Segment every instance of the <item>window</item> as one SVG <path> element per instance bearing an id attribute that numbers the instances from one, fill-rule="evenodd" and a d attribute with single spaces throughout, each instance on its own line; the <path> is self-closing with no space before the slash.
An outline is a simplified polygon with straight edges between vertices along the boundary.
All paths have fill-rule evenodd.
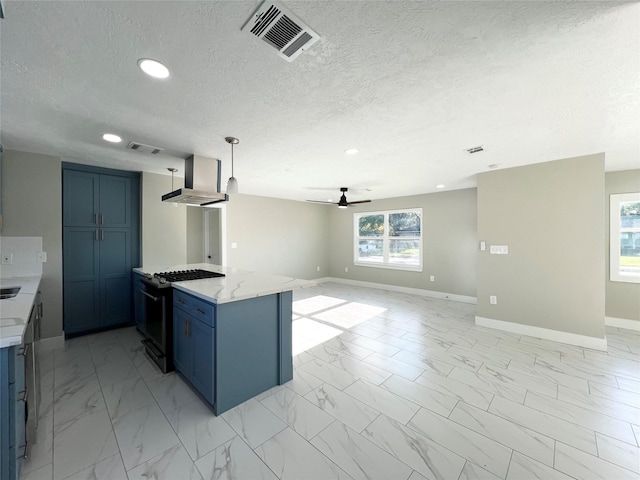
<path id="1" fill-rule="evenodd" d="M 422 209 L 404 210 L 354 214 L 354 261 L 355 265 L 418 271 L 422 271 Z"/>
<path id="2" fill-rule="evenodd" d="M 614 281 L 640 283 L 640 193 L 629 193 L 627 194 L 615 194 L 610 196 L 610 280 Z"/>

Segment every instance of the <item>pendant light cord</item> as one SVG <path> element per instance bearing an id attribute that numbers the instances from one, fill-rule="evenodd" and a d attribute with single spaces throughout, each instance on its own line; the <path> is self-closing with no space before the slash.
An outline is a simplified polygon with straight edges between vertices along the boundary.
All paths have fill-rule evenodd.
<path id="1" fill-rule="evenodd" d="M 232 177 L 234 177 L 234 145 L 235 144 L 231 143 L 232 151 Z"/>

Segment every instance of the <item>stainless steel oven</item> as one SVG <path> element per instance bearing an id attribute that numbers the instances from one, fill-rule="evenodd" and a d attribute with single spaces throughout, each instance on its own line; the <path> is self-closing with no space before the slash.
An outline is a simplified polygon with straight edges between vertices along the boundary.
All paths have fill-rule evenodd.
<path id="1" fill-rule="evenodd" d="M 141 341 L 145 346 L 145 350 L 150 357 L 165 374 L 174 370 L 173 361 L 173 337 L 172 333 L 173 329 L 172 312 L 172 288 L 162 287 L 155 286 L 149 282 L 143 282 L 145 286 L 140 292 L 143 295 L 145 307 L 145 339 Z"/>

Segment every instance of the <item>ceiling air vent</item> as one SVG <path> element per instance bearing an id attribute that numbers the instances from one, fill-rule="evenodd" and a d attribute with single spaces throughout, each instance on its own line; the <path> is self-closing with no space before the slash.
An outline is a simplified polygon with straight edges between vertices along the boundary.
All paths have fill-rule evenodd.
<path id="1" fill-rule="evenodd" d="M 473 147 L 465 150 L 468 154 L 473 154 L 483 152 L 484 150 L 483 146 L 480 145 L 480 146 Z"/>
<path id="2" fill-rule="evenodd" d="M 309 48 L 320 39 L 319 35 L 301 21 L 281 4 L 271 1 L 264 1 L 241 29 L 254 38 L 259 39 L 277 51 L 279 56 L 290 62 L 297 58 L 303 51 Z"/>
<path id="3" fill-rule="evenodd" d="M 164 149 L 157 147 L 136 142 L 130 142 L 127 146 L 127 148 L 138 151 L 143 153 L 147 153 L 156 155 L 163 151 Z"/>

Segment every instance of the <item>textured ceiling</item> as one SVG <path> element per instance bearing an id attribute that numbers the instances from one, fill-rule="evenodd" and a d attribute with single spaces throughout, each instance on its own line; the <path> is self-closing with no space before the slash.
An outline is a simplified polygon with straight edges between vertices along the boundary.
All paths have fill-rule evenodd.
<path id="1" fill-rule="evenodd" d="M 223 159 L 223 179 L 231 176 L 230 149 L 223 137 L 236 135 L 235 172 L 242 193 L 303 200 L 338 198 L 340 186 L 371 190 L 351 192 L 350 200 L 385 198 L 432 192 L 440 182 L 449 190 L 475 186 L 475 175 L 494 163 L 503 168 L 605 151 L 607 171 L 640 167 L 640 4 L 604 2 L 287 1 L 283 4 L 321 35 L 321 40 L 291 64 L 239 30 L 261 1 L 3 1 L 5 19 L 0 21 L 1 89 L 1 139 L 5 148 L 57 155 L 68 161 L 167 174 L 166 167 L 184 168 L 182 159 L 191 153 Z M 154 80 L 142 74 L 135 62 L 144 56 L 161 60 L 172 70 L 169 80 Z M 124 149 L 131 140 L 165 148 L 163 155 L 153 156 Z M 105 131 L 122 135 L 123 145 L 108 144 L 100 138 Z M 469 156 L 463 149 L 482 144 L 487 151 Z M 355 146 L 361 153 L 348 157 L 343 150 Z"/>

